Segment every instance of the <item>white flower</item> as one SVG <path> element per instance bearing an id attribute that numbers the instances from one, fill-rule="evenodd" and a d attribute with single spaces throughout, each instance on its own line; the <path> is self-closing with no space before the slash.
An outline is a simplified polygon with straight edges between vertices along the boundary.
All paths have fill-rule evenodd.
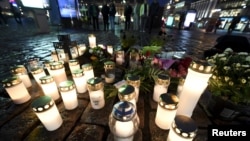
<path id="1" fill-rule="evenodd" d="M 223 51 L 226 52 L 231 52 L 232 54 L 233 50 L 231 48 L 227 48 Z"/>

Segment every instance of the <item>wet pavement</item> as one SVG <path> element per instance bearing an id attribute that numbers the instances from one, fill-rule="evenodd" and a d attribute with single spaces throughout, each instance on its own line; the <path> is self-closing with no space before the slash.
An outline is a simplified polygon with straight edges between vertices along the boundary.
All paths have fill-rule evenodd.
<path id="1" fill-rule="evenodd" d="M 116 30 L 111 32 L 111 31 L 106 32 L 102 31 L 93 31 L 91 26 L 85 25 L 81 28 L 64 29 L 59 26 L 50 26 L 51 33 L 42 34 L 38 33 L 37 27 L 32 19 L 24 19 L 23 24 L 21 25 L 16 24 L 13 19 L 10 19 L 9 26 L 0 26 L 0 41 L 0 78 L 1 80 L 10 74 L 9 70 L 10 66 L 21 64 L 27 64 L 28 58 L 38 58 L 42 61 L 49 60 L 51 59 L 51 51 L 54 51 L 53 42 L 58 42 L 57 35 L 62 34 L 70 34 L 71 40 L 75 40 L 79 43 L 83 43 L 88 44 L 88 34 L 94 34 L 97 38 L 97 44 L 100 44 L 116 46 L 121 46 L 120 37 L 124 35 L 121 32 L 123 25 L 116 25 Z M 189 30 L 185 30 L 167 29 L 167 40 L 163 48 L 166 51 L 185 51 L 187 56 L 189 56 L 195 59 L 203 59 L 203 52 L 207 49 L 212 48 L 215 43 L 216 38 L 227 33 L 218 29 L 217 34 L 211 33 L 206 33 L 202 30 L 195 29 Z M 101 133 L 107 130 L 107 120 L 105 117 L 112 111 L 110 111 L 115 99 L 110 102 L 107 102 L 107 106 L 104 108 L 104 112 L 93 111 L 89 105 L 89 101 L 83 102 L 84 104 L 77 110 L 72 119 L 64 117 L 66 122 L 62 128 L 57 131 L 61 133 L 59 134 L 48 135 L 48 133 L 44 132 L 49 138 L 53 136 L 62 138 L 64 136 L 68 136 L 69 132 L 69 128 L 66 127 L 67 123 L 71 123 L 72 127 L 77 125 L 71 122 L 75 117 L 74 123 L 82 115 L 81 122 L 87 123 L 87 127 L 98 125 L 98 129 L 94 128 L 96 132 Z M 154 141 L 160 141 L 167 136 L 167 132 L 161 130 L 154 124 L 154 120 L 157 104 L 152 101 L 151 97 L 141 97 L 138 106 L 138 112 L 141 122 L 141 132 L 138 137 L 146 139 L 150 138 Z M 207 125 L 211 124 L 211 122 L 200 105 L 197 105 L 193 118 L 199 125 L 199 131 L 198 136 L 194 141 L 205 141 L 207 137 Z M 155 29 L 151 34 L 132 31 L 128 34 L 133 35 L 138 39 L 136 43 L 140 46 L 144 46 L 147 45 L 150 39 L 158 35 L 159 29 Z M 1 128 L 2 134 L 9 134 L 17 130 L 8 128 L 19 122 L 20 116 L 30 114 L 30 111 L 17 115 L 17 114 L 12 117 L 14 122 L 10 122 L 4 125 L 4 120 L 1 121 L 3 125 Z M 17 108 L 24 107 L 18 110 L 20 114 L 23 109 L 28 109 L 27 103 L 19 107 L 12 106 L 8 109 L 7 113 L 10 113 L 11 109 L 14 113 L 18 113 Z M 30 127 L 28 127 L 31 133 L 31 138 L 34 135 L 39 138 L 37 130 L 42 130 L 39 127 L 34 130 Z M 234 34 L 247 36 L 249 39 L 249 34 L 233 33 Z M 19 126 L 18 130 L 22 133 L 22 129 L 27 128 Z M 33 88 L 32 88 L 36 95 L 40 92 Z M 207 96 L 200 101 L 207 102 Z M 3 111 L 4 116 L 10 116 L 11 114 L 4 114 L 7 111 Z M 64 114 L 70 112 L 68 111 L 63 111 Z M 63 110 L 62 101 L 61 104 L 61 110 Z M 4 131 L 6 129 L 10 130 L 12 132 Z M 36 120 L 36 124 L 38 124 L 39 120 Z M 22 136 L 28 134 L 24 132 Z M 106 136 L 104 132 L 101 136 Z M 22 120 L 28 120 L 26 117 Z M 82 101 L 84 99 L 78 99 Z M 6 120 L 10 120 L 7 117 Z"/>

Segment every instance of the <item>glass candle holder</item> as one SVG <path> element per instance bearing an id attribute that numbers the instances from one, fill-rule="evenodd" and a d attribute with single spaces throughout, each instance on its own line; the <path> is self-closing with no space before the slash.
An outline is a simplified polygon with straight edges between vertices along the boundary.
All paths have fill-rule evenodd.
<path id="1" fill-rule="evenodd" d="M 97 77 L 93 77 L 95 78 L 90 78 L 87 82 L 87 87 L 89 94 L 91 105 L 93 109 L 100 109 L 104 107 L 105 106 L 104 91 L 103 89 L 104 85 L 101 78 Z"/>
<path id="2" fill-rule="evenodd" d="M 158 105 L 155 120 L 156 125 L 160 128 L 164 130 L 166 130 L 170 129 L 172 123 L 175 117 L 177 109 L 177 106 L 179 101 L 178 97 L 174 94 L 166 93 L 160 95 L 160 102 L 159 100 Z"/>
<path id="3" fill-rule="evenodd" d="M 111 72 L 115 73 L 115 62 L 111 61 L 107 61 L 105 62 L 104 63 L 104 69 L 107 74 L 107 72 Z"/>
<path id="4" fill-rule="evenodd" d="M 207 87 L 209 78 L 211 77 L 212 73 L 212 66 L 207 63 L 208 62 L 204 62 L 196 61 L 198 62 L 192 61 L 188 69 L 188 73 L 187 75 L 184 83 L 182 92 L 181 92 L 179 97 L 180 101 L 180 103 L 177 110 L 177 114 L 181 115 L 185 115 L 189 117 L 191 117 L 193 113 L 193 111 L 196 106 L 199 99 L 201 95 Z"/>
<path id="5" fill-rule="evenodd" d="M 78 105 L 78 102 L 77 95 L 74 82 L 69 80 L 68 80 L 61 82 L 59 85 L 59 90 L 61 94 L 61 95 L 64 105 L 67 110 L 71 110 L 75 109 Z"/>
<path id="6" fill-rule="evenodd" d="M 57 85 L 58 87 L 60 83 L 67 80 L 67 76 L 65 71 L 64 64 L 60 61 L 56 62 L 54 62 L 50 63 L 50 70 L 51 74 L 53 77 Z"/>
<path id="7" fill-rule="evenodd" d="M 84 74 L 82 69 L 78 68 L 80 69 L 76 69 L 72 71 L 72 75 L 76 88 L 77 92 L 79 93 L 83 93 L 87 92 L 87 82 L 85 78 L 84 79 Z"/>
<path id="8" fill-rule="evenodd" d="M 108 45 L 107 47 L 107 51 L 112 57 L 113 53 L 113 46 Z"/>
<path id="9" fill-rule="evenodd" d="M 195 122 L 189 117 L 182 115 L 176 115 L 176 117 L 175 117 L 169 132 L 167 139 L 167 141 L 193 141 L 194 137 L 196 136 L 197 130 L 197 126 Z"/>
<path id="10" fill-rule="evenodd" d="M 117 49 L 116 54 L 115 60 L 117 65 L 121 65 L 126 61 L 124 60 L 125 54 L 123 50 L 122 50 L 118 50 Z"/>
<path id="11" fill-rule="evenodd" d="M 91 64 L 87 63 L 88 64 L 83 64 L 82 67 L 82 69 L 84 73 L 84 77 L 86 80 L 87 81 L 92 78 L 96 76 L 94 76 L 93 66 Z"/>
<path id="12" fill-rule="evenodd" d="M 15 104 L 21 104 L 26 102 L 30 100 L 31 98 L 31 97 L 27 89 L 21 79 L 17 76 L 12 76 L 7 78 L 2 81 L 3 85 L 3 86 L 12 100 Z"/>
<path id="13" fill-rule="evenodd" d="M 71 72 L 71 74 L 73 70 L 80 69 L 80 65 L 78 60 L 74 59 L 70 60 L 69 61 L 69 67 Z"/>
<path id="14" fill-rule="evenodd" d="M 19 65 L 15 66 L 11 68 L 11 73 L 18 76 L 20 78 L 24 84 L 26 88 L 28 88 L 32 86 L 32 83 L 28 74 L 27 70 L 24 65 Z"/>
<path id="15" fill-rule="evenodd" d="M 60 96 L 57 85 L 56 84 L 53 77 L 49 75 L 45 75 L 47 76 L 40 77 L 41 87 L 43 91 L 44 94 L 51 97 L 54 101 L 58 100 L 60 97 Z"/>
<path id="16" fill-rule="evenodd" d="M 159 102 L 159 98 L 161 94 L 169 92 L 168 91 L 168 87 L 170 83 L 170 77 L 168 75 L 160 74 L 159 74 L 156 79 L 155 82 L 153 97 L 153 99 L 155 102 Z"/>
<path id="17" fill-rule="evenodd" d="M 121 102 L 117 102 L 113 107 L 113 109 L 109 117 L 109 127 L 111 132 L 112 132 L 114 139 L 114 141 L 133 141 L 134 137 L 134 135 L 137 131 L 139 127 L 140 121 L 137 114 L 135 106 L 130 102 L 126 101 L 119 101 Z"/>
<path id="18" fill-rule="evenodd" d="M 57 129 L 61 126 L 63 122 L 62 118 L 54 101 L 51 97 L 47 96 L 42 96 L 34 100 L 31 104 L 31 106 L 33 110 L 41 122 L 48 131 L 53 131 Z"/>
<path id="19" fill-rule="evenodd" d="M 85 53 L 86 49 L 86 45 L 84 44 L 78 44 L 77 49 L 78 47 L 78 52 L 79 56 L 83 55 Z"/>
<path id="20" fill-rule="evenodd" d="M 31 73 L 35 80 L 38 85 L 41 86 L 41 83 L 40 78 L 44 76 L 46 76 L 46 74 L 43 68 L 41 67 L 36 67 L 38 68 L 33 68 L 31 69 Z"/>
<path id="21" fill-rule="evenodd" d="M 129 67 L 131 68 L 135 68 L 139 65 L 139 61 L 140 57 L 139 52 L 137 49 L 132 49 L 129 54 Z"/>
<path id="22" fill-rule="evenodd" d="M 137 103 L 138 101 L 139 95 L 140 85 L 141 81 L 140 83 L 140 77 L 135 75 L 129 75 L 126 80 L 127 82 L 127 84 L 132 85 L 135 89 L 135 97 Z"/>
<path id="23" fill-rule="evenodd" d="M 122 86 L 118 89 L 118 96 L 120 101 L 127 101 L 133 103 L 136 108 L 136 103 L 135 94 L 136 96 L 135 92 L 135 88 L 131 85 L 127 84 Z"/>

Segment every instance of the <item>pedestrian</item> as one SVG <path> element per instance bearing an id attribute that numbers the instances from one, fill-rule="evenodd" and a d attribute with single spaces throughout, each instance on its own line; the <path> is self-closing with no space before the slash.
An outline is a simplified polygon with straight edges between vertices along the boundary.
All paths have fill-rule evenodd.
<path id="1" fill-rule="evenodd" d="M 160 6 L 158 2 L 158 0 L 153 0 L 153 1 L 150 6 L 149 9 L 149 34 L 150 34 L 154 23 L 158 15 L 159 10 Z"/>
<path id="2" fill-rule="evenodd" d="M 228 29 L 228 34 L 231 34 L 234 29 L 235 29 L 237 24 L 240 22 L 241 18 L 240 13 L 238 13 L 236 17 L 232 18 L 234 19 L 232 20 L 230 25 Z"/>
<path id="3" fill-rule="evenodd" d="M 215 24 L 214 29 L 214 33 L 218 32 L 217 31 L 217 30 L 221 24 L 221 22 L 220 18 L 218 18 Z"/>
<path id="4" fill-rule="evenodd" d="M 93 1 L 90 6 L 89 8 L 89 12 L 90 16 L 92 19 L 93 29 L 95 30 L 99 30 L 99 15 L 100 11 L 98 7 L 95 3 L 95 1 Z"/>
<path id="5" fill-rule="evenodd" d="M 109 18 L 111 30 L 114 31 L 115 21 L 116 8 L 114 2 L 115 1 L 111 1 L 110 5 L 109 6 Z"/>
<path id="6" fill-rule="evenodd" d="M 129 30 L 130 29 L 131 19 L 132 14 L 133 10 L 132 6 L 131 6 L 129 1 L 130 0 L 126 1 L 126 4 L 124 9 L 125 23 L 125 30 Z"/>
<path id="7" fill-rule="evenodd" d="M 15 20 L 18 24 L 22 24 L 21 13 L 21 12 L 17 4 L 15 3 L 10 2 L 10 7 L 11 11 L 13 14 Z"/>
<path id="8" fill-rule="evenodd" d="M 145 32 L 147 23 L 148 21 L 149 7 L 149 3 L 148 5 L 147 0 L 144 0 L 143 4 L 141 4 L 140 9 L 140 26 L 141 24 L 140 28 L 141 27 L 140 31 L 143 32 Z"/>
<path id="9" fill-rule="evenodd" d="M 109 28 L 109 20 L 108 22 L 109 18 L 109 6 L 108 6 L 106 1 L 104 1 L 104 3 L 102 7 L 101 12 L 103 17 L 104 27 L 104 31 L 108 30 L 107 31 L 110 29 Z"/>
<path id="10" fill-rule="evenodd" d="M 1 21 L 0 22 L 2 23 L 3 22 L 7 27 L 8 25 L 7 21 L 5 17 L 2 13 L 2 7 L 0 5 L 0 20 L 3 20 Z"/>
<path id="11" fill-rule="evenodd" d="M 139 0 L 134 0 L 133 15 L 133 29 L 136 31 L 140 30 L 139 29 L 140 24 L 139 23 L 140 9 L 140 3 L 136 2 Z"/>
<path id="12" fill-rule="evenodd" d="M 183 13 L 180 15 L 180 17 L 178 25 L 178 30 L 181 30 L 183 26 L 183 24 L 185 20 L 185 15 L 187 14 Z"/>

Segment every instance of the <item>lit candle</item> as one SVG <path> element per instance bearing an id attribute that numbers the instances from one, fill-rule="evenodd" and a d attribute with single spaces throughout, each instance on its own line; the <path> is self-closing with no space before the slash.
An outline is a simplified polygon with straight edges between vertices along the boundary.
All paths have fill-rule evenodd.
<path id="1" fill-rule="evenodd" d="M 51 51 L 51 57 L 53 61 L 60 61 L 58 59 L 57 52 L 55 51 Z"/>
<path id="2" fill-rule="evenodd" d="M 211 66 L 205 62 L 199 62 L 199 63 L 192 61 L 188 69 L 188 73 L 185 80 L 183 87 L 183 89 L 179 97 L 180 101 L 180 103 L 177 110 L 177 114 L 181 115 L 185 115 L 189 117 L 191 117 L 193 113 L 194 108 L 195 108 L 200 97 L 206 88 L 208 84 L 208 81 L 212 74 L 212 66 Z"/>
<path id="3" fill-rule="evenodd" d="M 28 88 L 32 86 L 32 83 L 29 76 L 27 71 L 24 65 L 18 65 L 14 67 L 11 69 L 11 72 L 15 75 L 16 75 L 21 79 L 24 84 L 26 88 Z"/>
<path id="4" fill-rule="evenodd" d="M 78 93 L 83 93 L 87 92 L 87 82 L 85 78 L 84 79 L 84 74 L 82 69 L 78 68 L 80 69 L 76 69 L 72 71 L 72 74 L 74 82 L 76 86 L 76 89 Z"/>
<path id="5" fill-rule="evenodd" d="M 121 102 L 117 102 L 113 107 L 112 113 L 110 114 L 109 119 L 109 127 L 111 132 L 112 132 L 114 139 L 114 141 L 133 141 L 134 137 L 134 135 L 137 131 L 139 127 L 140 121 L 137 114 L 135 106 L 131 103 L 127 101 L 119 101 Z"/>
<path id="6" fill-rule="evenodd" d="M 105 82 L 108 83 L 113 83 L 115 80 L 115 62 L 111 61 L 106 61 L 105 63 L 104 61 L 105 76 Z"/>
<path id="7" fill-rule="evenodd" d="M 51 97 L 47 96 L 41 96 L 34 100 L 31 104 L 31 106 L 33 110 L 41 122 L 48 131 L 53 131 L 57 129 L 62 125 L 63 121 L 61 116 L 54 101 Z"/>
<path id="8" fill-rule="evenodd" d="M 40 78 L 47 75 L 45 73 L 43 69 L 44 68 L 38 67 L 37 68 L 33 68 L 31 69 L 31 73 L 36 82 L 40 87 L 41 85 L 41 83 Z"/>
<path id="9" fill-rule="evenodd" d="M 68 80 L 61 82 L 59 85 L 59 91 L 60 91 L 63 102 L 66 109 L 69 110 L 75 109 L 78 106 L 78 102 L 77 95 L 74 82 L 69 80 Z"/>
<path id="10" fill-rule="evenodd" d="M 121 65 L 123 64 L 125 60 L 124 59 L 125 55 L 123 50 L 119 50 L 117 51 L 116 52 L 116 59 L 115 57 L 116 64 Z"/>
<path id="11" fill-rule="evenodd" d="M 47 75 L 51 75 L 51 71 L 50 73 L 51 70 L 50 67 L 50 63 L 55 62 L 52 60 L 46 60 L 43 62 L 45 71 Z"/>
<path id="12" fill-rule="evenodd" d="M 60 83 L 61 82 L 66 81 L 67 79 L 67 77 L 63 63 L 60 61 L 56 62 L 54 62 L 50 63 L 50 70 L 51 74 L 53 77 L 57 85 L 57 87 Z"/>
<path id="13" fill-rule="evenodd" d="M 71 72 L 71 74 L 73 70 L 80 69 L 80 65 L 78 60 L 74 59 L 70 60 L 69 61 L 69 67 Z"/>
<path id="14" fill-rule="evenodd" d="M 177 95 L 179 98 L 181 91 L 182 93 L 183 87 L 185 80 L 184 78 L 180 78 L 179 83 L 178 81 L 177 91 Z"/>
<path id="15" fill-rule="evenodd" d="M 106 73 L 105 76 L 105 82 L 108 83 L 113 83 L 115 80 L 115 75 L 112 73 Z"/>
<path id="16" fill-rule="evenodd" d="M 140 77 L 136 75 L 129 75 L 126 80 L 127 82 L 127 84 L 132 85 L 135 89 L 135 97 L 137 103 L 138 101 L 139 96 L 140 84 Z"/>
<path id="17" fill-rule="evenodd" d="M 160 128 L 166 130 L 170 129 L 172 123 L 175 117 L 177 109 L 177 107 L 179 100 L 177 96 L 173 94 L 168 93 L 164 93 L 160 95 L 160 102 L 159 100 L 158 105 L 155 120 L 156 125 Z"/>
<path id="18" fill-rule="evenodd" d="M 83 64 L 82 67 L 84 73 L 84 77 L 86 80 L 87 81 L 91 78 L 95 77 L 94 76 L 93 66 L 91 64 L 87 63 L 88 64 Z"/>
<path id="19" fill-rule="evenodd" d="M 30 72 L 33 68 L 42 67 L 44 66 L 42 64 L 39 60 L 39 58 L 30 58 L 28 62 L 28 69 Z"/>
<path id="20" fill-rule="evenodd" d="M 167 139 L 167 141 L 193 141 L 194 137 L 196 136 L 197 130 L 197 126 L 195 122 L 189 117 L 187 117 L 183 115 L 176 115 L 176 117 L 175 117 L 169 132 Z"/>
<path id="21" fill-rule="evenodd" d="M 131 85 L 128 84 L 126 85 L 121 86 L 118 90 L 118 96 L 121 102 L 122 101 L 127 101 L 133 103 L 136 108 L 135 90 L 134 87 Z"/>
<path id="22" fill-rule="evenodd" d="M 60 98 L 60 94 L 59 93 L 58 88 L 52 76 L 48 75 L 45 76 L 41 77 L 40 76 L 41 87 L 43 91 L 44 94 L 48 96 L 53 97 L 51 98 L 55 101 Z"/>
<path id="23" fill-rule="evenodd" d="M 154 88 L 153 99 L 155 102 L 159 102 L 159 98 L 161 94 L 166 93 L 167 93 L 169 84 L 170 84 L 170 77 L 168 75 L 160 74 L 156 77 L 158 78 L 156 79 Z"/>
<path id="24" fill-rule="evenodd" d="M 111 55 L 113 55 L 113 46 L 107 46 L 107 52 Z"/>
<path id="25" fill-rule="evenodd" d="M 132 49 L 129 54 L 129 64 L 130 68 L 135 68 L 140 64 L 138 63 L 140 58 L 139 53 L 140 52 L 136 49 Z"/>
<path id="26" fill-rule="evenodd" d="M 12 76 L 7 78 L 2 81 L 3 85 L 3 86 L 12 100 L 15 104 L 21 104 L 26 102 L 30 100 L 31 98 L 31 97 L 27 89 L 21 79 L 17 76 Z"/>
<path id="27" fill-rule="evenodd" d="M 78 47 L 78 52 L 79 56 L 83 55 L 85 53 L 86 49 L 86 45 L 84 44 L 79 44 Z"/>
<path id="28" fill-rule="evenodd" d="M 89 45 L 91 49 L 92 48 L 96 47 L 96 37 L 92 34 L 91 33 L 88 37 L 89 41 Z"/>
<path id="29" fill-rule="evenodd" d="M 104 93 L 103 89 L 104 85 L 101 78 L 97 77 L 94 77 L 92 78 L 87 81 L 87 87 L 89 94 L 91 105 L 93 109 L 100 109 L 104 107 L 105 105 Z"/>

